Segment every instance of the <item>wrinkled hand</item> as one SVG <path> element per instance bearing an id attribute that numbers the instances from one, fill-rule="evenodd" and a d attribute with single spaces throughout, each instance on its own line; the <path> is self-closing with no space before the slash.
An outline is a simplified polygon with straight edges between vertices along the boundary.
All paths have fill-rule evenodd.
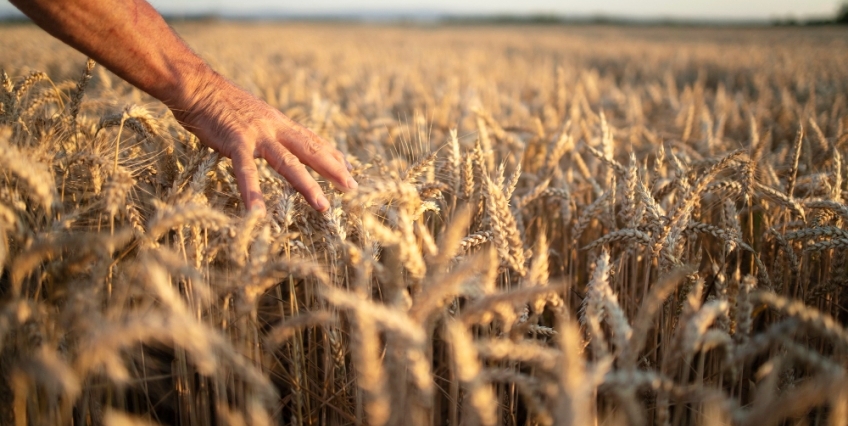
<path id="1" fill-rule="evenodd" d="M 350 174 L 345 159 L 341 153 L 308 129 L 293 121 L 279 111 L 234 85 L 222 77 L 216 76 L 204 83 L 184 110 L 173 108 L 174 116 L 185 128 L 195 134 L 203 144 L 231 159 L 243 201 L 248 210 L 261 209 L 264 214 L 265 206 L 259 183 L 259 175 L 254 159 L 263 158 L 299 192 L 315 210 L 324 211 L 329 207 L 329 203 L 318 183 L 311 176 L 305 166 L 310 167 L 329 180 L 340 190 L 356 190 L 357 184 Z"/>
<path id="2" fill-rule="evenodd" d="M 332 182 L 340 190 L 354 189 L 356 185 L 348 171 L 341 153 L 331 147 L 316 135 L 288 118 L 278 111 L 239 88 L 216 73 L 180 39 L 153 7 L 144 0 L 124 1 L 78 0 L 74 1 L 12 0 L 14 4 L 48 32 L 98 61 L 123 79 L 168 105 L 178 120 L 204 144 L 232 159 L 241 195 L 248 209 L 265 209 L 254 158 L 262 157 L 303 195 L 311 206 L 320 211 L 329 208 L 329 202 L 304 165 L 309 166 Z"/>

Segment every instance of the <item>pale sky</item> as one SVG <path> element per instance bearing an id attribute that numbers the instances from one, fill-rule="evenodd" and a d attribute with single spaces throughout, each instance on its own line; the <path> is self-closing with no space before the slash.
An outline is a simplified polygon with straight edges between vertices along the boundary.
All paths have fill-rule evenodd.
<path id="1" fill-rule="evenodd" d="M 397 14 L 443 13 L 448 14 L 488 14 L 505 13 L 516 14 L 553 13 L 568 16 L 584 16 L 601 15 L 619 17 L 650 18 L 719 19 L 767 19 L 791 16 L 799 18 L 833 16 L 841 0 L 653 0 L 645 1 L 623 0 L 527 0 L 517 1 L 495 0 L 415 0 L 411 1 L 393 0 L 311 0 L 307 2 L 262 0 L 154 0 L 150 2 L 161 11 L 171 13 L 187 13 L 252 14 L 263 13 L 280 14 L 362 14 L 386 12 Z M 6 0 L 1 0 L 0 5 L 0 14 L 7 14 L 15 8 Z"/>

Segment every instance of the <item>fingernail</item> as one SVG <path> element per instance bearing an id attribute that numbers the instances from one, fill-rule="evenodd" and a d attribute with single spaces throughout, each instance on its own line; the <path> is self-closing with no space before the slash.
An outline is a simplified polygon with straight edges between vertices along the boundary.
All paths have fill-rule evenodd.
<path id="1" fill-rule="evenodd" d="M 249 214 L 258 214 L 260 219 L 265 217 L 267 213 L 265 204 L 263 203 L 256 203 L 251 206 L 249 210 Z"/>
<path id="2" fill-rule="evenodd" d="M 351 177 L 349 177 L 346 182 L 346 185 L 349 189 L 354 190 L 358 188 L 358 183 Z"/>
<path id="3" fill-rule="evenodd" d="M 353 170 L 353 167 L 351 163 L 345 159 L 344 161 L 347 169 L 349 172 Z"/>
<path id="4" fill-rule="evenodd" d="M 323 195 L 319 195 L 316 200 L 315 203 L 316 209 L 319 211 L 323 211 L 329 208 L 329 202 L 325 196 Z"/>

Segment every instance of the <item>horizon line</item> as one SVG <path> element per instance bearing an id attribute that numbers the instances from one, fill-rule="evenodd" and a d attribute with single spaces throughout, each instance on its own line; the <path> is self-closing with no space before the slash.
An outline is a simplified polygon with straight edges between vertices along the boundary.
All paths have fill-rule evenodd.
<path id="1" fill-rule="evenodd" d="M 660 25 L 716 25 L 720 26 L 751 25 L 821 24 L 836 23 L 836 15 L 814 15 L 799 17 L 791 15 L 766 17 L 732 17 L 710 16 L 696 17 L 669 15 L 661 15 L 649 16 L 614 14 L 600 12 L 596 13 L 567 14 L 542 11 L 514 13 L 506 12 L 477 13 L 473 12 L 451 12 L 433 9 L 406 10 L 402 9 L 372 9 L 366 10 L 356 9 L 336 11 L 253 10 L 241 11 L 221 9 L 217 10 L 158 11 L 168 21 L 187 21 L 210 20 L 270 22 L 281 21 L 370 23 L 390 23 L 394 22 L 432 24 L 601 24 Z M 15 8 L 7 11 L 0 10 L 0 22 L 25 22 L 31 20 Z"/>

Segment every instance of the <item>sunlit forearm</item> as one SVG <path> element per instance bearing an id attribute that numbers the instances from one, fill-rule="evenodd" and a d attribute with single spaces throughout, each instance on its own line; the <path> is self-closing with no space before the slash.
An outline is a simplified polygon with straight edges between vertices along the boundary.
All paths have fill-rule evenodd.
<path id="1" fill-rule="evenodd" d="M 217 74 L 175 34 L 150 4 L 143 0 L 11 0 L 14 4 L 49 33 L 91 57 L 127 81 L 165 103 L 184 127 L 196 135 L 203 144 L 230 158 L 246 208 L 265 210 L 255 158 L 262 157 L 318 210 L 325 210 L 330 206 L 320 186 L 306 169 L 306 165 L 328 178 L 340 189 L 355 189 L 357 184 L 350 175 L 342 154 L 313 133 Z"/>
<path id="2" fill-rule="evenodd" d="M 37 24 L 54 36 L 89 56 L 125 80 L 165 103 L 174 110 L 186 109 L 206 78 L 212 78 L 215 74 L 171 29 L 151 5 L 142 0 L 10 0 Z"/>

